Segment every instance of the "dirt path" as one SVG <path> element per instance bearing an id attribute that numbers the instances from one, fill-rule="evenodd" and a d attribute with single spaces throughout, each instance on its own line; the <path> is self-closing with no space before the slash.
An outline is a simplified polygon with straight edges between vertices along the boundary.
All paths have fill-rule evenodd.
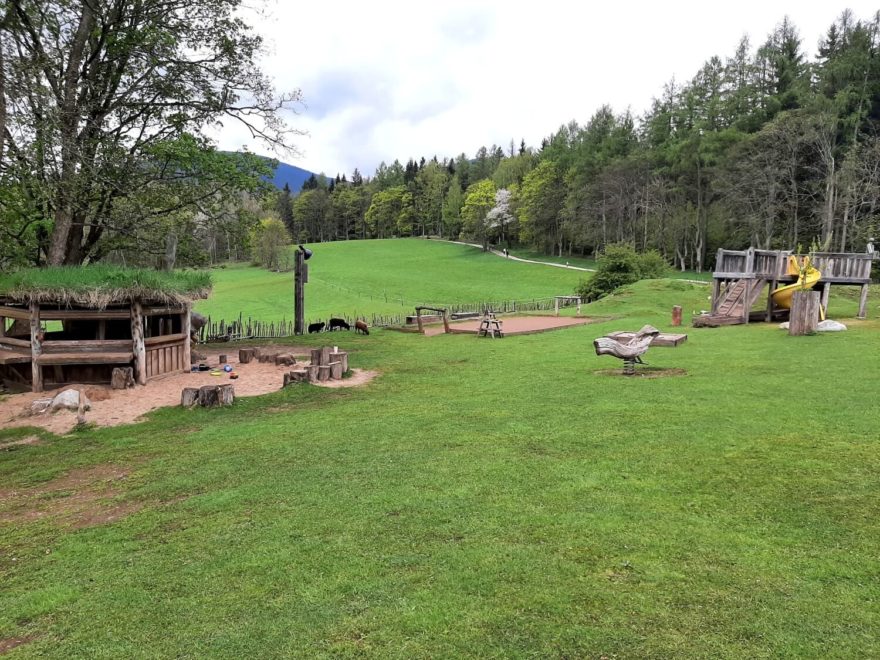
<path id="1" fill-rule="evenodd" d="M 83 388 L 91 401 L 92 407 L 86 414 L 87 422 L 102 426 L 112 426 L 139 421 L 144 414 L 157 408 L 179 405 L 182 388 L 224 383 L 233 383 L 236 397 L 260 395 L 279 390 L 282 385 L 283 373 L 292 368 L 254 361 L 247 364 L 239 364 L 236 358 L 238 349 L 244 347 L 236 345 L 227 349 L 202 351 L 209 357 L 205 362 L 212 366 L 219 365 L 219 354 L 227 354 L 239 378 L 231 381 L 225 372 L 220 376 L 213 376 L 208 372 L 179 373 L 151 380 L 146 386 L 123 390 L 114 390 L 102 385 L 69 386 L 63 389 Z M 23 416 L 33 400 L 54 396 L 59 390 L 40 393 L 25 393 L 6 396 L 0 400 L 0 427 L 36 426 L 58 434 L 68 433 L 76 425 L 76 412 L 68 411 L 32 416 Z M 326 387 L 352 387 L 364 384 L 376 376 L 376 372 L 354 369 L 351 378 L 317 384 Z M 295 355 L 298 361 L 307 363 L 309 359 L 309 348 L 278 347 Z"/>

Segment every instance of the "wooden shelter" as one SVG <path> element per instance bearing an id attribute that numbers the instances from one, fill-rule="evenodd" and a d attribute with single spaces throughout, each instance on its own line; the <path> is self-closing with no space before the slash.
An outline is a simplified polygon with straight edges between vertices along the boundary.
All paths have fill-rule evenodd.
<path id="1" fill-rule="evenodd" d="M 0 281 L 0 378 L 13 385 L 30 387 L 34 392 L 71 383 L 110 383 L 113 368 L 132 366 L 135 382 L 143 386 L 149 380 L 166 374 L 190 370 L 191 358 L 191 307 L 193 299 L 205 297 L 206 289 L 166 292 L 138 287 L 114 287 L 111 292 L 92 290 L 73 292 L 62 288 L 56 291 L 5 290 Z"/>
<path id="2" fill-rule="evenodd" d="M 799 278 L 788 271 L 788 257 L 795 253 L 790 251 L 749 249 L 740 251 L 718 249 L 713 280 L 711 312 L 694 318 L 694 326 L 714 326 L 747 323 L 751 320 L 772 320 L 778 312 L 774 305 L 772 293 L 778 286 L 795 282 Z M 817 285 L 822 292 L 821 305 L 826 309 L 831 285 L 856 285 L 861 287 L 858 316 L 863 319 L 866 315 L 868 287 L 870 283 L 873 255 L 869 253 L 842 253 L 820 252 L 812 254 L 812 265 L 821 272 L 821 278 Z M 761 312 L 751 312 L 752 308 L 764 290 L 768 290 L 766 310 Z"/>

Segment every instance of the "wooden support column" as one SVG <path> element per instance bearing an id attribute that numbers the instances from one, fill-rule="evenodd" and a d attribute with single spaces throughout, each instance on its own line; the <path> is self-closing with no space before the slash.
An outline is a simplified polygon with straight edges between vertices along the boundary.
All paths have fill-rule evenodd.
<path id="1" fill-rule="evenodd" d="M 717 310 L 719 299 L 721 287 L 721 279 L 713 278 L 712 298 L 711 303 L 711 313 L 715 313 Z"/>
<path id="2" fill-rule="evenodd" d="M 190 370 L 191 366 L 191 353 L 192 349 L 191 342 L 191 313 L 192 303 L 187 301 L 181 319 L 182 321 L 181 326 L 184 337 L 184 344 L 181 369 L 185 372 Z"/>
<path id="3" fill-rule="evenodd" d="M 294 250 L 294 257 L 294 335 L 300 335 L 304 334 L 304 284 L 307 279 L 307 273 L 306 266 L 304 262 L 304 253 L 300 250 Z"/>
<path id="4" fill-rule="evenodd" d="M 830 282 L 825 282 L 823 286 L 822 294 L 820 303 L 823 311 L 823 315 L 827 315 L 827 308 L 829 299 L 831 284 Z"/>
<path id="5" fill-rule="evenodd" d="M 867 308 L 868 284 L 863 284 L 861 287 L 860 298 L 859 303 L 858 318 L 862 319 L 866 318 Z"/>
<path id="6" fill-rule="evenodd" d="M 450 331 L 447 311 L 444 309 L 442 313 L 443 324 L 444 326 L 444 331 L 445 333 L 449 333 Z"/>
<path id="7" fill-rule="evenodd" d="M 42 334 L 40 326 L 40 309 L 38 303 L 30 303 L 30 325 L 32 377 L 32 392 L 43 392 L 42 367 L 40 363 L 39 358 L 42 352 Z"/>
<path id="8" fill-rule="evenodd" d="M 559 315 L 559 299 L 557 296 L 555 299 L 554 315 L 558 317 Z"/>
<path id="9" fill-rule="evenodd" d="M 416 311 L 417 321 L 418 330 L 420 334 L 424 334 L 424 331 L 421 316 L 421 309 L 417 309 Z"/>
<path id="10" fill-rule="evenodd" d="M 771 322 L 774 309 L 774 304 L 773 300 L 772 295 L 778 285 L 778 281 L 774 278 L 770 283 L 768 289 L 767 303 L 766 312 L 766 316 L 765 318 L 766 322 Z"/>
<path id="11" fill-rule="evenodd" d="M 0 338 L 5 337 L 6 335 L 6 330 L 5 325 L 6 321 L 6 317 L 2 316 L 0 316 Z"/>
<path id="12" fill-rule="evenodd" d="M 137 384 L 146 385 L 147 376 L 146 355 L 144 336 L 143 311 L 140 302 L 134 301 L 131 307 L 131 318 L 132 348 L 135 359 L 135 372 Z"/>

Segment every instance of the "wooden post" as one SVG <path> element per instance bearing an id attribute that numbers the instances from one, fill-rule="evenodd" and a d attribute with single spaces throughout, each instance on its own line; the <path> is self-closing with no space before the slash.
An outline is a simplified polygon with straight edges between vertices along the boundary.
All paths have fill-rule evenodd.
<path id="1" fill-rule="evenodd" d="M 679 304 L 672 307 L 672 314 L 671 325 L 676 327 L 681 325 L 682 317 L 682 308 Z"/>
<path id="2" fill-rule="evenodd" d="M 0 316 L 0 338 L 2 338 L 6 336 L 6 318 L 2 316 Z"/>
<path id="3" fill-rule="evenodd" d="M 822 294 L 821 299 L 821 304 L 823 312 L 827 317 L 827 308 L 829 299 L 831 284 L 830 282 L 825 282 L 823 286 Z"/>
<path id="4" fill-rule="evenodd" d="M 713 281 L 712 295 L 711 306 L 711 313 L 716 313 L 719 301 L 721 283 L 721 279 L 714 278 Z"/>
<path id="5" fill-rule="evenodd" d="M 416 310 L 417 322 L 418 330 L 420 334 L 424 334 L 424 331 L 421 316 L 421 308 L 417 308 Z"/>
<path id="6" fill-rule="evenodd" d="M 444 309 L 442 313 L 443 324 L 444 326 L 444 331 L 445 333 L 449 333 L 450 331 L 448 318 L 448 314 L 446 309 Z M 347 370 L 347 365 L 346 367 L 346 372 Z"/>
<path id="7" fill-rule="evenodd" d="M 42 368 L 39 359 L 42 352 L 42 343 L 40 323 L 40 312 L 39 303 L 30 303 L 30 328 L 32 364 L 32 392 L 43 392 Z"/>
<path id="8" fill-rule="evenodd" d="M 143 320 L 142 307 L 140 302 L 136 301 L 131 304 L 131 324 L 133 352 L 135 357 L 135 370 L 137 383 L 141 385 L 145 385 L 147 379 L 146 354 L 143 331 Z"/>
<path id="9" fill-rule="evenodd" d="M 860 298 L 859 303 L 858 318 L 862 319 L 866 318 L 867 308 L 868 284 L 863 284 L 861 287 Z"/>
<path id="10" fill-rule="evenodd" d="M 555 312 L 555 316 L 559 317 L 559 297 L 555 297 L 554 300 L 555 306 L 554 310 Z"/>
<path id="11" fill-rule="evenodd" d="M 184 337 L 183 355 L 181 369 L 185 372 L 190 370 L 192 362 L 192 343 L 191 339 L 192 327 L 191 317 L 192 307 L 192 302 L 187 302 L 184 307 L 184 311 L 182 315 L 182 322 L 181 326 Z"/>
<path id="12" fill-rule="evenodd" d="M 577 310 L 576 315 L 579 317 L 581 314 L 581 302 L 582 302 L 580 297 L 578 297 L 577 300 Z"/>
<path id="13" fill-rule="evenodd" d="M 817 327 L 819 316 L 819 312 L 820 296 L 819 292 L 808 290 L 803 291 L 795 291 L 792 296 L 791 310 L 789 326 L 789 336 L 800 336 L 814 333 Z"/>
<path id="14" fill-rule="evenodd" d="M 301 250 L 295 250 L 294 281 L 294 335 L 304 335 L 304 254 Z"/>

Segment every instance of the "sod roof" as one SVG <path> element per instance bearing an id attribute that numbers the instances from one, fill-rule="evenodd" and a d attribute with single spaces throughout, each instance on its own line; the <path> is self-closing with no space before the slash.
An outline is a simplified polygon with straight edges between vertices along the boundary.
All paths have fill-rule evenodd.
<path id="1" fill-rule="evenodd" d="M 208 296 L 211 286 L 210 274 L 199 271 L 176 271 L 168 272 L 103 265 L 90 265 L 24 269 L 10 274 L 0 274 L 0 298 L 10 303 L 28 304 L 32 303 L 83 306 L 90 308 L 101 309 L 113 304 L 129 304 L 133 301 L 164 304 L 180 304 Z"/>

